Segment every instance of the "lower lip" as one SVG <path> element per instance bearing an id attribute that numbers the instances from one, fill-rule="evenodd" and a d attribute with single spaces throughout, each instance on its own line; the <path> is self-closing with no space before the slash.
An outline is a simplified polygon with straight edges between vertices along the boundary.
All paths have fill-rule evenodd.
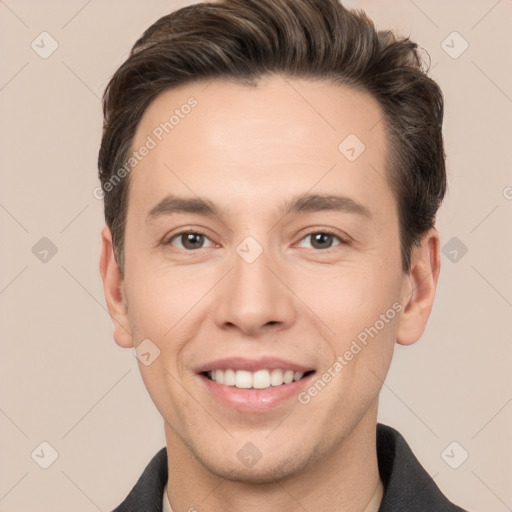
<path id="1" fill-rule="evenodd" d="M 224 405 L 242 412 L 263 412 L 275 408 L 292 397 L 296 397 L 309 381 L 314 374 L 313 373 L 297 381 L 291 383 L 274 386 L 264 389 L 240 389 L 233 386 L 226 386 L 209 379 L 203 375 L 198 375 L 206 386 L 209 392 L 220 402 Z"/>

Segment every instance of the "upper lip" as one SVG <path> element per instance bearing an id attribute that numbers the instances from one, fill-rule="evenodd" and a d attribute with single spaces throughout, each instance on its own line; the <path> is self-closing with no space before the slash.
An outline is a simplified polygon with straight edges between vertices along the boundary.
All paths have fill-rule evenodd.
<path id="1" fill-rule="evenodd" d="M 305 372 L 314 370 L 314 368 L 309 367 L 284 359 L 273 357 L 262 357 L 251 359 L 240 357 L 231 357 L 215 360 L 198 366 L 195 370 L 197 373 L 201 373 L 219 369 L 224 370 L 230 369 L 237 370 L 244 370 L 253 372 L 265 369 L 271 370 L 275 369 L 290 370 L 306 373 Z"/>

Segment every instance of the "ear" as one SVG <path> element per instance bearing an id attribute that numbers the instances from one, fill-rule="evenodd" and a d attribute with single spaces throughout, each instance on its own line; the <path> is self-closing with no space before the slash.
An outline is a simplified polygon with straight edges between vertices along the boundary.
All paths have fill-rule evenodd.
<path id="1" fill-rule="evenodd" d="M 124 291 L 124 278 L 115 259 L 110 229 L 106 226 L 102 229 L 101 236 L 101 241 L 100 272 L 102 280 L 107 307 L 113 322 L 114 338 L 116 343 L 123 348 L 129 348 L 134 346 L 132 337 Z"/>
<path id="2" fill-rule="evenodd" d="M 432 227 L 422 238 L 420 245 L 412 248 L 410 269 L 404 276 L 404 291 L 402 295 L 402 303 L 406 305 L 401 315 L 397 335 L 397 343 L 404 345 L 410 345 L 416 342 L 423 333 L 433 305 L 440 269 L 440 239 L 436 230 Z"/>

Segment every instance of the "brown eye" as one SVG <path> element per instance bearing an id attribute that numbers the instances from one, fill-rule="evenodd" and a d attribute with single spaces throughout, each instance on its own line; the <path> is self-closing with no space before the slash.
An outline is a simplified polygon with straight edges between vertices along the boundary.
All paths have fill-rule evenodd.
<path id="1" fill-rule="evenodd" d="M 190 233 L 181 235 L 181 241 L 183 246 L 187 249 L 196 249 L 201 248 L 204 242 L 204 238 L 203 235 L 195 233 Z"/>
<path id="2" fill-rule="evenodd" d="M 194 250 L 200 249 L 205 247 L 205 242 L 208 246 L 212 245 L 208 238 L 204 235 L 200 233 L 192 232 L 183 232 L 173 237 L 169 242 L 169 244 L 175 247 L 189 251 Z"/>
<path id="3" fill-rule="evenodd" d="M 311 235 L 311 245 L 316 249 L 323 249 L 332 247 L 334 236 L 327 233 L 316 233 Z"/>
<path id="4" fill-rule="evenodd" d="M 334 246 L 343 244 L 343 240 L 339 236 L 326 232 L 315 232 L 307 235 L 302 239 L 300 243 L 304 247 L 320 250 L 324 249 L 328 249 Z"/>

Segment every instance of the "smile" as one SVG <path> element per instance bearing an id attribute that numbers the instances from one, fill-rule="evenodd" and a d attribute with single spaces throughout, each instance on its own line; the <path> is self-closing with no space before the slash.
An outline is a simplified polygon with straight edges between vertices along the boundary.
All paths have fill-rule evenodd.
<path id="1" fill-rule="evenodd" d="M 223 369 L 219 369 L 205 372 L 207 377 L 218 384 L 225 386 L 234 387 L 241 389 L 265 389 L 291 383 L 302 379 L 304 375 L 312 372 L 303 372 L 290 370 L 276 369 L 263 369 L 253 372 L 245 370 Z"/>
<path id="2" fill-rule="evenodd" d="M 241 412 L 252 413 L 264 413 L 280 406 L 288 406 L 293 407 L 298 402 L 292 399 L 303 391 L 315 373 L 314 367 L 303 363 L 273 356 L 261 356 L 254 358 L 236 356 L 213 360 L 200 364 L 194 369 L 194 373 L 200 378 L 201 387 L 206 393 L 208 397 L 223 407 Z"/>

